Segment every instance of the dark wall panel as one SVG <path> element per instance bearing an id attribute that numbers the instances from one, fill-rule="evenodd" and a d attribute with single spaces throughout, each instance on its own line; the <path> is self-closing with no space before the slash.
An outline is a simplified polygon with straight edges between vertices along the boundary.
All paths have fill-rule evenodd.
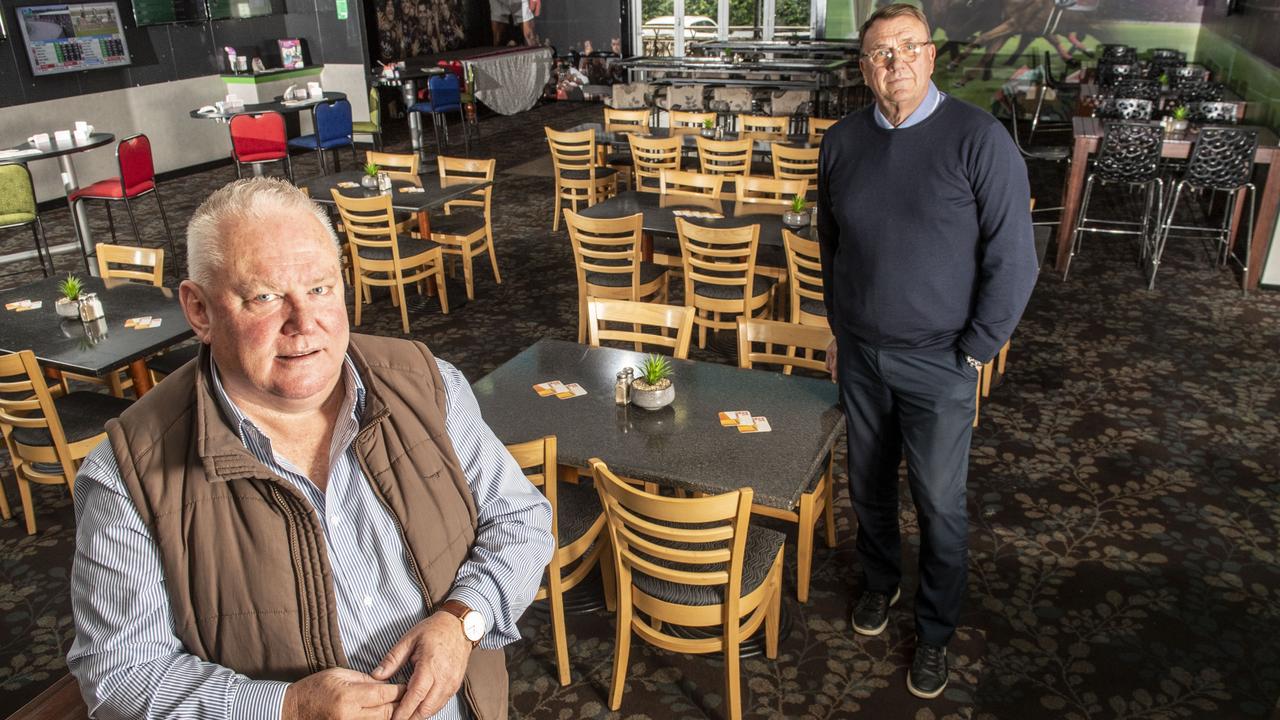
<path id="1" fill-rule="evenodd" d="M 137 28 L 133 23 L 130 0 L 118 0 L 133 64 L 124 68 L 95 70 L 33 78 L 17 26 L 16 6 L 38 4 L 39 0 L 0 0 L 0 8 L 10 33 L 9 40 L 0 41 L 0 107 L 5 107 L 215 74 L 227 70 L 223 46 L 234 46 L 239 52 L 262 57 L 268 67 L 279 66 L 278 37 L 302 37 L 310 64 L 337 63 L 364 64 L 366 55 L 362 3 L 358 0 L 348 1 L 349 19 L 337 20 L 335 0 L 289 0 L 276 6 L 285 10 L 282 14 L 240 20 L 221 20 L 185 25 L 166 25 Z"/>
<path id="2" fill-rule="evenodd" d="M 1203 24 L 1239 45 L 1244 49 L 1276 66 L 1280 66 L 1280 3 L 1275 0 L 1238 0 L 1232 3 L 1225 0 L 1211 0 L 1205 8 Z"/>

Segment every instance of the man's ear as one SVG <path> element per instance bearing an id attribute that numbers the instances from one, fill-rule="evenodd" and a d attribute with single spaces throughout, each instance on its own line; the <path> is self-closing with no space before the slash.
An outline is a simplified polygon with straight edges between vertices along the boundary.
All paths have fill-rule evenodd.
<path id="1" fill-rule="evenodd" d="M 209 340 L 211 327 L 209 302 L 205 290 L 190 279 L 184 279 L 179 286 L 179 299 L 188 323 L 202 343 L 208 344 Z"/>

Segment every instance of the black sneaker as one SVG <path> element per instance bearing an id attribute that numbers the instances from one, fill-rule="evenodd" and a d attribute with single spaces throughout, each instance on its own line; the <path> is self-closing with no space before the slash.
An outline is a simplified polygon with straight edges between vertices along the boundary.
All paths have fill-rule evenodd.
<path id="1" fill-rule="evenodd" d="M 869 636 L 876 636 L 884 630 L 888 622 L 888 609 L 898 602 L 900 595 L 900 588 L 895 588 L 892 595 L 873 591 L 864 591 L 858 600 L 852 613 L 851 624 L 856 633 Z"/>
<path id="2" fill-rule="evenodd" d="M 948 680 L 948 671 L 945 647 L 920 643 L 916 650 L 912 665 L 909 671 L 907 681 L 908 690 L 915 696 L 925 699 L 931 699 L 940 695 L 945 688 Z"/>

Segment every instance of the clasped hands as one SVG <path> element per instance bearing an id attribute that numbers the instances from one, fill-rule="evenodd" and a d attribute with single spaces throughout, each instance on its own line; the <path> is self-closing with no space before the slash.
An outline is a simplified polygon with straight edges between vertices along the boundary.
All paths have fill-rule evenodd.
<path id="1" fill-rule="evenodd" d="M 415 625 L 390 650 L 371 674 L 343 668 L 333 668 L 312 674 L 290 685 L 285 695 L 282 720 L 422 720 L 438 712 L 458 690 L 462 683 L 472 645 L 465 637 L 457 618 L 447 613 L 435 613 Z M 386 682 L 408 663 L 413 663 L 413 672 L 407 686 Z"/>

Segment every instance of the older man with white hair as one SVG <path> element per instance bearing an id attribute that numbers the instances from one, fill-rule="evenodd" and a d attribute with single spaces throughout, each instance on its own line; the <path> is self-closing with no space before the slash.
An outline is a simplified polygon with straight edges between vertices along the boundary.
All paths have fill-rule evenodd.
<path id="1" fill-rule="evenodd" d="M 92 715 L 102 718 L 196 717 L 205 718 L 506 718 L 507 679 L 502 646 L 519 638 L 516 621 L 532 600 L 552 548 L 549 505 L 486 426 L 465 378 L 418 342 L 349 334 L 337 240 L 326 215 L 301 192 L 281 180 L 247 179 L 222 187 L 198 208 L 188 227 L 189 277 L 178 289 L 184 312 L 202 344 L 198 358 L 171 375 L 108 427 L 108 439 L 87 458 L 75 485 L 78 528 L 72 588 L 77 634 L 68 659 Z"/>

